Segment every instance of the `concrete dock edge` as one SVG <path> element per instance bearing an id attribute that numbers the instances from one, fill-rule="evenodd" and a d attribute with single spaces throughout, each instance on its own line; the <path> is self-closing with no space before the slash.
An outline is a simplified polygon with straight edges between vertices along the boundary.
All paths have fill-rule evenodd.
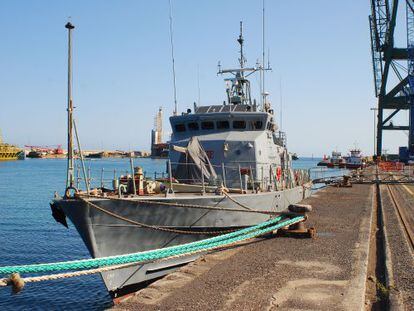
<path id="1" fill-rule="evenodd" d="M 404 311 L 404 305 L 400 293 L 396 290 L 392 265 L 392 259 L 387 230 L 387 218 L 386 214 L 383 209 L 383 198 L 381 194 L 379 194 L 379 204 L 380 202 L 379 211 L 381 213 L 383 236 L 383 246 L 385 254 L 385 274 L 386 286 L 389 290 L 389 310 L 394 311 Z M 376 191 L 381 191 L 381 187 L 379 185 Z"/>
<path id="2" fill-rule="evenodd" d="M 370 241 L 373 212 L 375 202 L 374 193 L 374 189 L 372 186 L 371 191 L 371 207 L 368 218 L 363 218 L 359 226 L 359 230 L 360 234 L 358 240 L 357 250 L 355 254 L 355 269 L 353 270 L 354 276 L 352 280 L 352 285 L 349 290 L 346 300 L 346 305 L 350 307 L 351 310 L 365 310 L 365 303 L 366 283 L 368 270 L 369 258 Z"/>

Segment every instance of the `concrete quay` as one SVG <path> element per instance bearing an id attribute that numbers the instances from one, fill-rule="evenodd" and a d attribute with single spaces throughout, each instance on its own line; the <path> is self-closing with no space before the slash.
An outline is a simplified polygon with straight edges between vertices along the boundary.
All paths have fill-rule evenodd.
<path id="1" fill-rule="evenodd" d="M 390 308 L 394 310 L 413 310 L 413 296 L 414 273 L 413 255 L 403 231 L 388 193 L 380 186 L 372 184 L 353 184 L 352 187 L 327 187 L 302 202 L 312 205 L 314 209 L 307 222 L 307 227 L 315 227 L 318 233 L 315 239 L 272 237 L 256 239 L 242 246 L 208 254 L 175 272 L 153 283 L 114 307 L 115 310 L 315 310 L 381 310 Z M 394 185 L 397 189 L 398 200 L 408 200 L 414 205 L 414 197 L 398 185 Z"/>

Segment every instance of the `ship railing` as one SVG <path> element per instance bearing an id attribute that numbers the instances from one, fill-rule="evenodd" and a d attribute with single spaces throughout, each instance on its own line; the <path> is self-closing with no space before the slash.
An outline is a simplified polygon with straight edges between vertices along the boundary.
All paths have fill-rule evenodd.
<path id="1" fill-rule="evenodd" d="M 184 168 L 192 169 L 196 172 L 199 167 L 194 163 L 181 163 L 166 161 L 166 171 L 161 171 L 154 169 L 144 169 L 142 172 L 144 180 L 161 182 L 174 191 L 174 184 L 178 183 L 183 185 L 187 184 L 196 186 L 200 186 L 203 192 L 207 192 L 221 187 L 240 190 L 242 192 L 249 190 L 280 190 L 292 188 L 296 186 L 304 185 L 311 180 L 308 169 L 284 169 L 280 166 L 274 164 L 261 162 L 246 161 L 216 165 L 212 165 L 216 174 L 215 178 L 207 178 L 208 174 L 189 175 L 181 174 L 177 175 L 176 170 L 178 165 L 184 166 Z M 119 181 L 131 179 L 133 173 L 127 165 L 122 169 L 119 168 L 107 169 L 103 167 L 93 167 L 90 163 L 86 170 L 86 179 L 82 174 L 81 166 L 75 166 L 75 176 L 76 186 L 79 190 L 83 185 L 87 184 L 89 189 L 98 188 L 112 189 L 117 190 L 115 185 L 119 185 Z"/>
<path id="2" fill-rule="evenodd" d="M 330 181 L 334 180 L 339 179 L 346 175 L 349 175 L 350 171 L 346 169 L 340 168 L 331 168 L 316 166 L 317 167 L 312 167 L 308 169 L 309 171 L 309 175 L 314 184 L 317 184 L 317 188 L 319 183 L 320 184 L 325 183 L 325 181 Z"/>
<path id="3" fill-rule="evenodd" d="M 205 166 L 201 163 L 198 165 L 194 163 L 185 163 L 171 162 L 171 175 L 181 183 L 195 184 L 204 186 L 215 187 L 221 187 L 235 189 L 242 191 L 253 190 L 266 190 L 275 189 L 279 190 L 302 185 L 310 181 L 309 172 L 305 169 L 290 169 L 271 163 L 265 162 L 241 161 L 239 162 L 229 162 L 218 165 L 216 164 L 212 165 L 216 176 L 213 177 L 207 166 Z M 201 167 L 207 171 L 207 174 L 201 174 L 201 172 L 194 174 L 194 170 Z M 188 167 L 188 175 L 186 176 L 185 171 Z"/>

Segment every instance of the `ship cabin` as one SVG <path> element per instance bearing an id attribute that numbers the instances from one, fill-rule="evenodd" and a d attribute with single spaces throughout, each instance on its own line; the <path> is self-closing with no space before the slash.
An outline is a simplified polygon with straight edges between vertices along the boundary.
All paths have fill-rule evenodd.
<path id="1" fill-rule="evenodd" d="M 213 183 L 221 183 L 228 188 L 268 189 L 276 177 L 279 181 L 282 175 L 291 166 L 291 158 L 286 149 L 286 140 L 283 132 L 278 132 L 271 106 L 266 97 L 268 95 L 262 88 L 260 96 L 262 103 L 257 105 L 256 100 L 252 100 L 250 82 L 247 78 L 252 74 L 270 69 L 260 65 L 250 68 L 245 66 L 246 60 L 243 53 L 243 46 L 242 23 L 240 23 L 240 34 L 237 40 L 240 46 L 239 68 L 223 69 L 219 66 L 218 74 L 230 76 L 224 79 L 227 85 L 226 92 L 227 100 L 221 105 L 199 106 L 195 104 L 193 111 L 189 109 L 180 115 L 174 115 L 170 117 L 172 132 L 169 157 L 171 165 L 171 173 L 179 182 L 192 183 L 208 182 Z"/>
<path id="2" fill-rule="evenodd" d="M 282 168 L 287 166 L 291 160 L 285 148 L 286 143 L 284 134 L 277 131 L 272 111 L 259 111 L 255 105 L 233 104 L 222 104 L 224 105 L 201 106 L 194 105 L 194 112 L 189 110 L 181 115 L 170 117 L 172 132 L 170 144 L 170 158 L 173 176 L 181 175 L 178 181 L 188 183 L 197 183 L 201 180 L 191 180 L 192 176 L 183 177 L 178 171 L 180 166 L 185 162 L 189 165 L 193 165 L 185 152 L 191 141 L 196 140 L 206 154 L 211 165 L 215 171 L 216 181 L 209 180 L 204 182 L 222 182 L 227 188 L 252 187 L 264 189 Z"/>

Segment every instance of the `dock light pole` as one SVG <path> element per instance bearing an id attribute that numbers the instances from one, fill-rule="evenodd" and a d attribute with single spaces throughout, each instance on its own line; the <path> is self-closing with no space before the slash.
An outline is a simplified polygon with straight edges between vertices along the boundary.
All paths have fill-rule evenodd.
<path id="1" fill-rule="evenodd" d="M 376 124 L 377 114 L 378 108 L 374 107 L 369 109 L 375 113 L 373 113 L 374 119 L 374 132 L 373 130 L 374 137 L 373 154 L 376 155 L 377 155 L 376 148 Z"/>
<path id="2" fill-rule="evenodd" d="M 73 146 L 73 113 L 72 90 L 72 31 L 75 27 L 69 22 L 64 26 L 68 31 L 68 90 L 68 106 L 67 110 L 68 114 L 68 153 L 67 157 L 68 161 L 67 168 L 67 175 L 66 188 L 74 188 L 74 156 L 73 151 L 74 153 Z"/>

